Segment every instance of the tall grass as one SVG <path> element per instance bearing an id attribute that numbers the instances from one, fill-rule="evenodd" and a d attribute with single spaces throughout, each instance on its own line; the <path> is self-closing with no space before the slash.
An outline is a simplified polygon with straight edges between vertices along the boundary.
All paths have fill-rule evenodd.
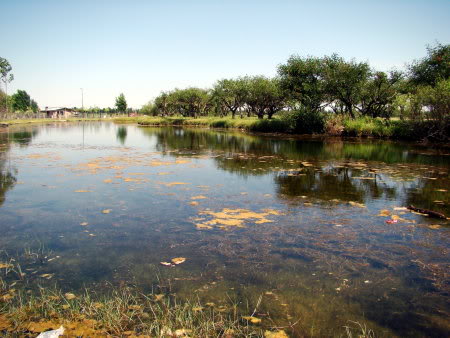
<path id="1" fill-rule="evenodd" d="M 21 292 L 16 293 L 13 299 L 0 304 L 0 334 L 4 337 L 13 337 L 25 335 L 36 335 L 40 332 L 58 328 L 63 324 L 66 336 L 103 336 L 110 335 L 117 336 L 128 335 L 171 336 L 212 337 L 232 336 L 245 337 L 262 337 L 264 332 L 260 325 L 251 325 L 240 316 L 232 304 L 226 308 L 217 308 L 213 305 L 206 306 L 199 303 L 179 302 L 169 295 L 148 295 L 137 292 L 127 288 L 112 291 L 108 296 L 95 295 L 87 291 L 83 294 L 75 295 L 64 294 L 57 290 L 40 289 L 39 294 L 34 295 Z"/>

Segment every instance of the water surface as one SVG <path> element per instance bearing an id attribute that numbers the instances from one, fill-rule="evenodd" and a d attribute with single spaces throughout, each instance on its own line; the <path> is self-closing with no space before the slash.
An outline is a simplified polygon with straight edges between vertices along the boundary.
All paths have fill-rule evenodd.
<path id="1" fill-rule="evenodd" d="M 263 319 L 262 325 L 288 327 L 295 336 L 338 336 L 345 333 L 345 326 L 367 325 L 379 336 L 449 336 L 449 222 L 409 212 L 404 207 L 411 204 L 450 215 L 449 198 L 449 178 L 450 156 L 446 151 L 380 141 L 279 139 L 233 132 L 221 132 L 202 129 L 144 128 L 103 123 L 83 123 L 11 127 L 0 130 L 0 263 L 14 258 L 20 265 L 22 276 L 0 270 L 3 279 L 33 290 L 38 286 L 58 286 L 66 291 L 77 292 L 86 287 L 98 291 L 126 285 L 136 286 L 146 292 L 162 292 L 183 299 L 199 299 L 203 302 L 213 302 L 220 310 L 228 311 L 234 303 L 244 312 L 257 307 L 256 315 Z M 173 257 L 185 257 L 187 261 L 175 267 L 161 266 L 160 261 L 170 262 Z"/>

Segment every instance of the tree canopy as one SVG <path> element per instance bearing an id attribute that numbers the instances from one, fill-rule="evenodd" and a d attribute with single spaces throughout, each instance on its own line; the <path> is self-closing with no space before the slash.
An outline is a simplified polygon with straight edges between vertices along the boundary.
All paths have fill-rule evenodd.
<path id="1" fill-rule="evenodd" d="M 123 93 L 121 93 L 116 99 L 115 104 L 119 112 L 126 112 L 127 108 L 127 103 L 125 97 Z"/>

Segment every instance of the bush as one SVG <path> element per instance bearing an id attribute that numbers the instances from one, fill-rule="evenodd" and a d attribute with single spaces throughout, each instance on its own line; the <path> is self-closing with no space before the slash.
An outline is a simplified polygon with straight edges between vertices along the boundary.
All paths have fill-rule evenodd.
<path id="1" fill-rule="evenodd" d="M 340 115 L 333 114 L 333 115 L 327 117 L 325 121 L 324 128 L 324 132 L 328 135 L 335 136 L 339 136 L 343 134 L 344 130 L 343 117 Z"/>
<path id="2" fill-rule="evenodd" d="M 307 134 L 322 133 L 324 132 L 325 120 L 322 112 L 313 112 L 303 108 L 280 114 L 282 120 L 287 127 L 289 132 L 300 134 Z"/>

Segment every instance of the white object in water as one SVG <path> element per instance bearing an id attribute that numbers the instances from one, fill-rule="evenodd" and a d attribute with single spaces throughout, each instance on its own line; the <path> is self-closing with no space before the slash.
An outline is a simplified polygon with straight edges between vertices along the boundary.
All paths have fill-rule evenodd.
<path id="1" fill-rule="evenodd" d="M 40 333 L 36 338 L 56 338 L 64 334 L 64 330 L 63 326 L 59 326 L 61 327 L 56 330 L 53 330 Z"/>

